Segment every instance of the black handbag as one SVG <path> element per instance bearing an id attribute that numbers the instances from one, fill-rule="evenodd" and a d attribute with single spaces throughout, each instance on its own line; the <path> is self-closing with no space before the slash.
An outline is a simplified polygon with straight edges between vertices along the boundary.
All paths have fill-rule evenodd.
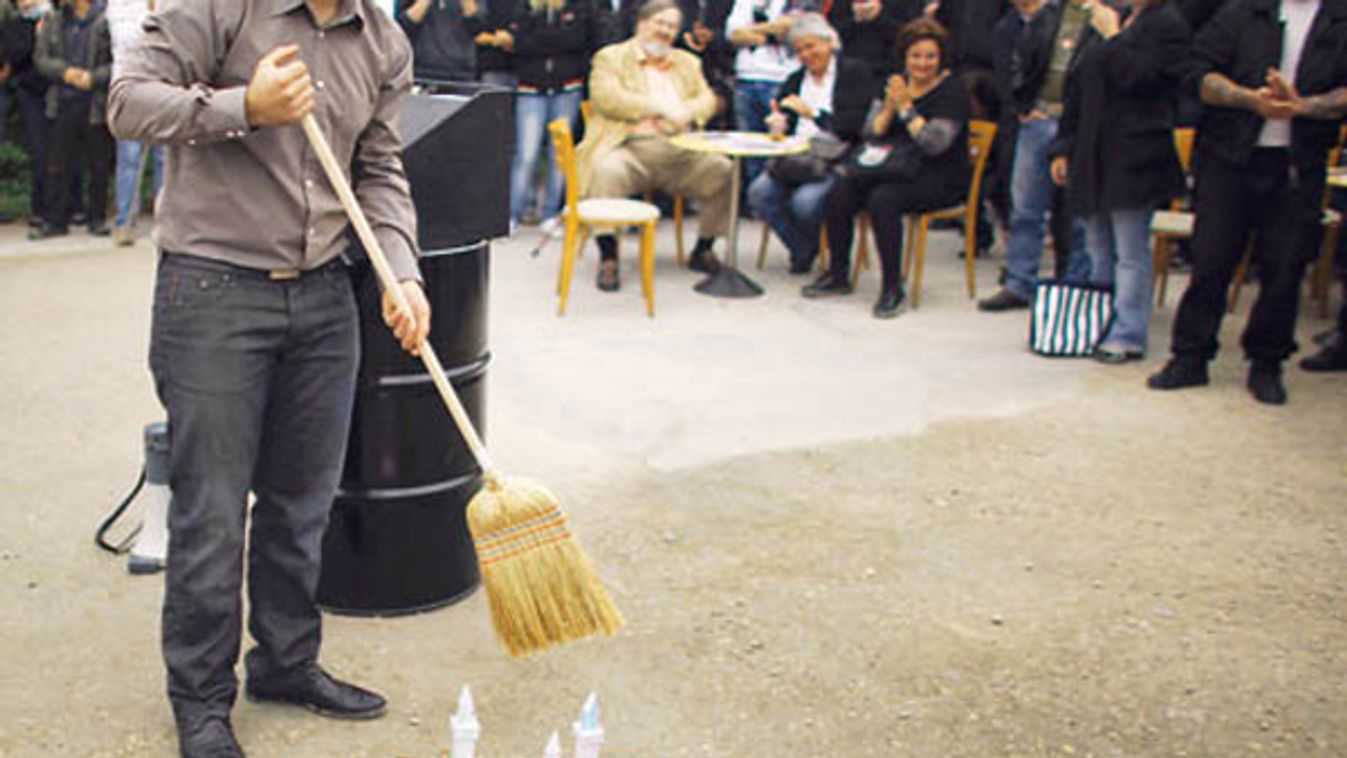
<path id="1" fill-rule="evenodd" d="M 919 148 L 909 141 L 897 144 L 885 141 L 868 141 L 856 147 L 839 166 L 839 170 L 845 177 L 876 182 L 901 182 L 914 180 L 917 176 L 921 160 Z"/>
<path id="2" fill-rule="evenodd" d="M 833 166 L 847 155 L 849 147 L 846 143 L 828 137 L 815 137 L 810 139 L 808 151 L 799 154 L 782 156 L 771 159 L 766 166 L 766 170 L 772 178 L 781 184 L 790 187 L 821 181 L 827 177 Z"/>

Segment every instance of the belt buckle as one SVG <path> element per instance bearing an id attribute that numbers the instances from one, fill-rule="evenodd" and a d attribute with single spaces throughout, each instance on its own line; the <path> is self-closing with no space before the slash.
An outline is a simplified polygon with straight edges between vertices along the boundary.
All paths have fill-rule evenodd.
<path id="1" fill-rule="evenodd" d="M 296 279 L 300 277 L 301 271 L 297 268 L 287 268 L 285 269 L 277 269 L 268 271 L 268 276 L 271 281 L 286 281 Z"/>

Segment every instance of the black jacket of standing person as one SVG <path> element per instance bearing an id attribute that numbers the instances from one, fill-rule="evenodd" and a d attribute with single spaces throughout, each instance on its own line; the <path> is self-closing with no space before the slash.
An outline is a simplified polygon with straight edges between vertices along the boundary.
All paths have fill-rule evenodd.
<path id="1" fill-rule="evenodd" d="M 483 9 L 479 13 L 480 32 L 508 31 L 511 23 L 517 15 L 517 6 L 523 0 L 478 0 Z M 478 45 L 476 51 L 478 74 L 494 71 L 512 72 L 514 68 L 514 57 L 512 53 L 494 46 Z"/>
<path id="2" fill-rule="evenodd" d="M 894 70 L 893 49 L 900 29 L 907 19 L 900 20 L 885 7 L 876 18 L 868 22 L 856 21 L 849 0 L 835 0 L 827 20 L 837 31 L 842 43 L 842 49 L 848 57 L 864 62 L 874 77 L 884 77 Z"/>
<path id="3" fill-rule="evenodd" d="M 837 73 L 831 110 L 821 110 L 814 123 L 822 130 L 828 132 L 849 143 L 855 143 L 860 139 L 872 100 L 882 94 L 866 63 L 858 59 L 836 55 Z M 799 95 L 806 71 L 802 66 L 789 76 L 779 89 L 776 97 L 778 102 L 791 95 Z M 799 119 L 798 114 L 788 108 L 782 110 L 787 117 L 787 134 L 793 134 Z"/>
<path id="4" fill-rule="evenodd" d="M 36 69 L 33 59 L 36 44 L 37 26 L 38 20 L 24 18 L 16 11 L 13 17 L 0 28 L 0 50 L 3 50 L 3 63 L 8 63 L 11 67 L 11 78 L 18 88 L 37 96 L 44 94 L 49 84 L 48 80 Z"/>
<path id="5" fill-rule="evenodd" d="M 1181 12 L 1193 33 L 1197 32 L 1230 0 L 1176 0 L 1177 9 Z"/>
<path id="6" fill-rule="evenodd" d="M 515 69 L 521 88 L 548 94 L 570 87 L 583 86 L 595 37 L 592 0 L 567 0 L 559 9 L 546 5 L 538 9 L 526 0 L 519 5 L 510 29 L 514 38 Z"/>
<path id="7" fill-rule="evenodd" d="M 1240 86 L 1256 89 L 1264 87 L 1268 70 L 1280 66 L 1283 31 L 1279 16 L 1280 0 L 1232 0 L 1203 29 L 1195 41 L 1196 62 L 1185 85 L 1197 93 L 1207 73 L 1221 73 Z M 1308 34 L 1297 72 L 1283 72 L 1294 84 L 1301 97 L 1317 96 L 1347 84 L 1347 0 L 1323 0 Z M 1252 154 L 1265 120 L 1252 111 L 1234 108 L 1207 108 L 1198 129 L 1197 160 L 1208 150 L 1234 164 L 1244 164 Z M 1341 121 L 1295 118 L 1291 130 L 1291 160 L 1298 167 L 1315 167 L 1318 173 L 1323 173 L 1327 151 L 1336 143 Z"/>
<path id="8" fill-rule="evenodd" d="M 1071 211 L 1082 216 L 1110 210 L 1150 207 L 1182 193 L 1186 181 L 1175 150 L 1173 136 L 1175 95 L 1183 77 L 1189 40 L 1188 24 L 1175 8 L 1164 2 L 1141 9 L 1131 23 L 1110 39 L 1104 41 L 1092 27 L 1085 34 L 1094 37 L 1068 76 L 1064 112 L 1051 153 L 1069 158 L 1068 204 Z"/>
<path id="9" fill-rule="evenodd" d="M 1008 7 L 1008 0 L 941 0 L 934 17 L 949 30 L 951 42 L 951 68 L 961 70 L 970 66 L 987 69 L 992 68 L 992 31 Z"/>
<path id="10" fill-rule="evenodd" d="M 458 81 L 474 81 L 477 75 L 476 44 L 473 38 L 486 29 L 481 12 L 465 17 L 460 0 L 433 0 L 421 22 L 413 21 L 407 11 L 417 0 L 398 0 L 394 17 L 408 37 L 413 47 L 414 75 L 417 80 Z"/>

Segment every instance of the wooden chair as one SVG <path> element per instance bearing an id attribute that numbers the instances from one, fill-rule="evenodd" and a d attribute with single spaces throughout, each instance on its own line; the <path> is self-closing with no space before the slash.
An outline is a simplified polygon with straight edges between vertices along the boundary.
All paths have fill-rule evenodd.
<path id="1" fill-rule="evenodd" d="M 1328 206 L 1333 188 L 1327 186 L 1322 199 L 1321 221 L 1323 232 L 1320 253 L 1311 270 L 1310 281 L 1310 297 L 1319 303 L 1319 315 L 1325 318 L 1328 314 L 1328 303 L 1331 289 L 1333 264 L 1342 226 L 1342 213 Z M 1228 312 L 1234 313 L 1240 293 L 1248 274 L 1254 248 L 1252 241 L 1240 261 L 1233 277 L 1228 299 Z M 1331 168 L 1340 165 L 1343 153 L 1343 141 L 1347 139 L 1347 127 L 1343 127 L 1338 144 L 1329 153 L 1327 164 Z"/>
<path id="2" fill-rule="evenodd" d="M 547 125 L 554 143 L 556 155 L 565 177 L 565 205 L 562 212 L 564 228 L 563 246 L 557 286 L 559 298 L 558 315 L 564 315 L 570 289 L 575 262 L 591 231 L 596 229 L 617 231 L 630 227 L 641 227 L 640 264 L 640 279 L 649 317 L 654 317 L 654 249 L 655 231 L 660 215 L 657 207 L 649 203 L 622 198 L 593 198 L 578 200 L 578 172 L 574 140 L 568 121 L 558 118 Z"/>
<path id="3" fill-rule="evenodd" d="M 827 270 L 829 263 L 828 240 L 826 224 L 820 227 L 820 238 L 817 260 L 819 271 Z M 759 247 L 756 267 L 760 270 L 764 268 L 768 244 L 771 233 L 771 227 L 764 221 L 762 225 L 762 232 Z"/>
<path id="4" fill-rule="evenodd" d="M 674 194 L 673 199 L 673 212 L 675 241 L 676 261 L 680 266 L 684 264 L 685 252 L 683 226 L 683 222 L 685 207 L 684 197 L 680 194 Z M 592 101 L 584 99 L 581 104 L 581 113 L 582 123 L 587 125 L 593 109 Z M 644 196 L 646 202 L 652 202 L 652 193 L 646 192 Z"/>
<path id="5" fill-rule="evenodd" d="M 1150 227 L 1152 238 L 1153 274 L 1153 288 L 1156 293 L 1156 307 L 1164 306 L 1168 276 L 1172 260 L 1173 246 L 1177 240 L 1192 238 L 1194 219 L 1185 198 L 1175 198 L 1168 209 L 1159 211 L 1153 214 Z M 1184 174 L 1189 176 L 1195 133 L 1195 128 L 1176 128 L 1173 133 L 1176 151 Z"/>
<path id="6" fill-rule="evenodd" d="M 966 286 L 970 298 L 976 297 L 976 283 L 977 223 L 980 206 L 978 200 L 985 169 L 997 129 L 995 123 L 983 120 L 970 120 L 969 125 L 969 149 L 973 167 L 970 184 L 965 202 L 956 206 L 908 216 L 906 248 L 907 254 L 904 259 L 903 277 L 906 281 L 911 272 L 912 308 L 919 308 L 927 238 L 930 222 L 937 219 L 962 219 L 964 225 Z M 853 287 L 860 268 L 867 265 L 870 219 L 868 214 L 859 214 L 857 231 L 862 243 L 858 246 L 857 263 L 852 275 Z"/>

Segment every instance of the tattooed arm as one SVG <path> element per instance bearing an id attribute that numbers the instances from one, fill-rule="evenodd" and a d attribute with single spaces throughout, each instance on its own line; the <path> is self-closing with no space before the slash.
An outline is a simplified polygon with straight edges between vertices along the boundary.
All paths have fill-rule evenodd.
<path id="1" fill-rule="evenodd" d="M 1306 118 L 1324 120 L 1338 120 L 1347 117 L 1347 87 L 1340 87 L 1328 92 L 1300 99 L 1301 110 L 1299 115 Z"/>
<path id="2" fill-rule="evenodd" d="M 1210 72 L 1202 77 L 1199 93 L 1202 102 L 1206 105 L 1248 110 L 1256 113 L 1266 119 L 1282 119 L 1291 118 L 1297 115 L 1295 102 L 1275 97 L 1271 89 L 1264 87 L 1256 90 L 1238 85 L 1223 74 Z"/>

